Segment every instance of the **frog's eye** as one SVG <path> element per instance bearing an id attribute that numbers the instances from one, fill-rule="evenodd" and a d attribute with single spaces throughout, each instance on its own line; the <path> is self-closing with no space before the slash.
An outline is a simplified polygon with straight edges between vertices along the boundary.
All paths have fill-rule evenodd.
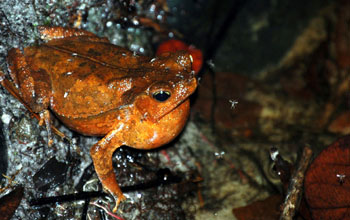
<path id="1" fill-rule="evenodd" d="M 161 91 L 157 91 L 153 93 L 153 98 L 158 101 L 161 102 L 163 102 L 167 100 L 171 95 L 172 94 L 168 91 L 167 91 L 159 90 Z"/>

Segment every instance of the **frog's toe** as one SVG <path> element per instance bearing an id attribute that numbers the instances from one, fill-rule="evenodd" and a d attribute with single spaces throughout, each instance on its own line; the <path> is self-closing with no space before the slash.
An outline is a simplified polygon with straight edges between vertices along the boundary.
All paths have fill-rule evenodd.
<path id="1" fill-rule="evenodd" d="M 40 113 L 40 117 L 39 124 L 40 126 L 44 124 L 42 123 L 45 123 L 47 132 L 48 144 L 49 147 L 52 146 L 53 142 L 52 136 L 51 125 L 50 114 L 49 110 L 45 109 L 47 110 L 45 110 Z"/>
<path id="2" fill-rule="evenodd" d="M 115 203 L 115 207 L 114 205 L 113 211 L 114 213 L 117 212 L 118 207 L 120 203 L 121 202 L 127 199 L 126 198 L 123 194 L 119 196 L 116 198 L 115 196 L 114 198 L 116 202 Z"/>

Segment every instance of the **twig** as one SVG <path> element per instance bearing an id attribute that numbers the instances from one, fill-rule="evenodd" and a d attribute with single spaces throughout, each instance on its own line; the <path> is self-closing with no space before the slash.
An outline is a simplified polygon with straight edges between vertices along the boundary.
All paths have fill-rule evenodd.
<path id="1" fill-rule="evenodd" d="M 128 186 L 124 186 L 120 187 L 123 192 L 127 192 L 139 190 L 144 190 L 162 185 L 172 184 L 176 183 L 180 183 L 182 181 L 181 177 L 176 175 L 172 174 L 170 170 L 166 169 L 159 169 L 156 173 L 156 178 L 150 181 L 134 185 Z M 89 192 L 81 192 L 65 195 L 48 197 L 33 199 L 28 203 L 32 206 L 39 206 L 49 204 L 74 201 L 81 200 L 85 200 L 97 197 L 106 196 L 109 194 L 103 192 L 97 191 L 91 191 Z"/>
<path id="2" fill-rule="evenodd" d="M 97 207 L 101 208 L 102 209 L 109 215 L 115 218 L 116 219 L 120 220 L 124 220 L 124 219 L 118 216 L 114 213 L 105 207 L 99 204 L 95 201 L 96 202 L 92 202 L 91 204 L 96 206 Z"/>
<path id="3" fill-rule="evenodd" d="M 204 60 L 205 62 L 212 59 L 215 55 L 217 51 L 220 47 L 224 41 L 223 39 L 226 37 L 227 33 L 230 29 L 231 25 L 234 21 L 236 21 L 238 15 L 241 11 L 247 1 L 241 0 L 235 0 L 237 1 L 232 1 L 232 2 L 231 6 L 226 6 L 226 5 L 223 7 L 230 7 L 230 8 L 225 18 L 218 29 L 218 31 L 213 35 L 215 36 L 211 35 L 210 34 L 214 33 L 214 30 L 217 29 L 218 24 L 214 21 L 210 28 L 208 40 L 209 44 L 209 45 L 206 49 L 204 56 Z M 214 9 L 214 19 L 217 18 L 218 17 L 216 13 L 220 12 L 220 1 L 218 1 L 215 5 L 217 10 Z"/>
<path id="4" fill-rule="evenodd" d="M 308 166 L 310 162 L 312 154 L 312 150 L 307 146 L 305 146 L 300 160 L 297 168 L 293 174 L 292 178 L 291 178 L 286 197 L 283 206 L 282 213 L 280 217 L 280 220 L 292 220 L 294 215 L 295 215 L 296 210 L 298 210 L 301 198 L 302 193 L 302 189 L 305 173 Z"/>

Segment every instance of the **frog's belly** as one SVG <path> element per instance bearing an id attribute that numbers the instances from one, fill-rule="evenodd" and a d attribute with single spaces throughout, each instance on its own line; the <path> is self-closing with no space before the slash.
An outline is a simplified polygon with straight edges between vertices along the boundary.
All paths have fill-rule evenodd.
<path id="1" fill-rule="evenodd" d="M 114 111 L 109 111 L 98 115 L 85 118 L 70 118 L 61 116 L 56 114 L 56 115 L 59 119 L 61 121 L 68 127 L 73 130 L 81 134 L 89 136 L 102 136 L 106 135 L 109 131 L 111 131 L 114 123 L 118 120 L 119 110 L 112 110 Z"/>

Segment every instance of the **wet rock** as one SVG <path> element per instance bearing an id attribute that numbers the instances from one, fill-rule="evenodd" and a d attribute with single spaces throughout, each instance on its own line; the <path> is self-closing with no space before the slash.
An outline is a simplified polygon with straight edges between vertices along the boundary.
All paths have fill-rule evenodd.
<path id="1" fill-rule="evenodd" d="M 11 141 L 15 141 L 21 144 L 27 144 L 31 142 L 36 142 L 39 132 L 38 126 L 34 123 L 36 122 L 29 118 L 28 114 L 23 114 L 18 118 L 13 117 L 9 124 L 10 135 L 10 139 Z"/>

